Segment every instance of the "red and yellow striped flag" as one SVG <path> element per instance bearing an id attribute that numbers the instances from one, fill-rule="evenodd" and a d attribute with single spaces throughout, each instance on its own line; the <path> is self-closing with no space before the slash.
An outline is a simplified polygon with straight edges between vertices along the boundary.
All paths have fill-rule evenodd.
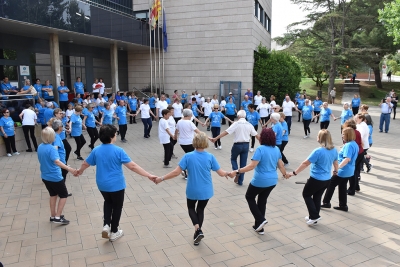
<path id="1" fill-rule="evenodd" d="M 151 9 L 150 20 L 150 24 L 154 29 L 158 20 L 159 20 L 161 8 L 161 4 L 160 0 L 155 0 L 153 4 Z"/>

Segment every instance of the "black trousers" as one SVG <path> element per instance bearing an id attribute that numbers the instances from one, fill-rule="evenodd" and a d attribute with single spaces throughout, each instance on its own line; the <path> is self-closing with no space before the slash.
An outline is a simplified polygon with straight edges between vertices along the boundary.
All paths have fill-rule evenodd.
<path id="1" fill-rule="evenodd" d="M 263 125 L 268 121 L 270 116 L 266 116 L 268 117 L 261 117 L 261 121 Z"/>
<path id="2" fill-rule="evenodd" d="M 396 110 L 397 106 L 393 105 L 392 112 L 393 110 L 393 119 L 395 119 L 396 115 Z"/>
<path id="3" fill-rule="evenodd" d="M 124 199 L 124 195 L 125 189 L 121 189 L 123 190 L 112 192 L 108 192 L 100 191 L 103 196 L 104 200 L 103 211 L 104 215 L 104 222 L 103 226 L 107 225 L 111 226 L 111 232 L 115 234 L 118 230 L 118 228 L 122 212 L 123 205 Z"/>
<path id="4" fill-rule="evenodd" d="M 63 109 L 61 110 L 66 111 L 68 107 L 68 101 L 59 101 L 60 105 L 60 109 Z"/>
<path id="5" fill-rule="evenodd" d="M 225 117 L 222 119 L 222 120 L 221 124 L 224 125 L 226 125 L 226 121 Z M 225 112 L 227 111 L 223 110 L 225 111 L 221 111 L 221 113 L 225 116 Z"/>
<path id="6" fill-rule="evenodd" d="M 181 148 L 185 151 L 183 152 L 187 153 L 191 152 L 195 150 L 192 144 L 188 144 L 190 145 L 181 145 Z M 188 171 L 184 170 L 185 177 L 187 177 L 187 172 Z"/>
<path id="7" fill-rule="evenodd" d="M 321 130 L 324 129 L 328 129 L 328 127 L 330 123 L 330 121 L 326 121 L 322 122 L 321 120 L 320 124 L 320 128 Z"/>
<path id="8" fill-rule="evenodd" d="M 355 190 L 360 190 L 358 177 L 360 177 L 360 168 L 362 165 L 363 160 L 365 155 L 365 151 L 361 152 L 363 153 L 358 154 L 355 164 L 355 168 L 353 176 L 350 177 L 349 182 L 349 187 L 348 189 L 350 193 L 355 193 Z"/>
<path id="9" fill-rule="evenodd" d="M 11 149 L 13 152 L 17 152 L 16 146 L 15 143 L 15 136 L 9 136 L 6 138 L 3 136 L 2 136 L 5 143 L 6 149 L 7 154 L 11 154 Z"/>
<path id="10" fill-rule="evenodd" d="M 32 149 L 31 146 L 31 144 L 29 138 L 29 133 L 30 135 L 31 140 L 32 138 L 32 142 L 34 146 L 34 147 L 36 151 L 38 147 L 36 139 L 34 132 L 35 132 L 35 126 L 33 125 L 24 125 L 22 126 L 25 139 L 25 140 L 27 144 L 28 149 Z"/>
<path id="11" fill-rule="evenodd" d="M 157 114 L 156 113 L 156 108 L 150 108 L 153 114 L 157 116 L 159 115 Z M 156 120 L 155 117 L 151 116 L 152 121 L 155 121 Z"/>
<path id="12" fill-rule="evenodd" d="M 66 182 L 66 178 L 68 173 L 68 171 L 62 168 L 61 167 L 62 175 L 62 176 L 64 180 L 64 182 Z"/>
<path id="13" fill-rule="evenodd" d="M 232 121 L 234 121 L 235 117 L 235 115 L 226 115 L 226 117 L 227 117 Z M 231 126 L 232 123 L 228 121 L 228 125 Z"/>
<path id="14" fill-rule="evenodd" d="M 252 140 L 251 143 L 251 148 L 254 148 L 255 142 L 256 137 L 254 136 L 252 136 L 251 139 Z M 256 132 L 257 130 L 258 132 L 258 123 L 257 125 L 253 125 L 253 126 Z"/>
<path id="15" fill-rule="evenodd" d="M 174 140 L 174 139 L 170 137 L 170 143 L 171 149 L 170 147 L 171 151 L 171 158 L 172 156 L 173 154 L 174 156 L 174 147 L 177 142 L 177 140 Z"/>
<path id="16" fill-rule="evenodd" d="M 124 125 L 119 125 L 119 131 L 121 136 L 121 140 L 125 140 L 125 138 L 127 130 L 127 124 L 122 124 Z"/>
<path id="17" fill-rule="evenodd" d="M 301 119 L 302 114 L 299 110 L 298 112 L 299 116 L 298 118 L 298 122 L 300 122 L 300 117 Z"/>
<path id="18" fill-rule="evenodd" d="M 303 117 L 303 123 L 305 135 L 310 134 L 310 128 L 309 126 L 311 122 L 311 119 L 307 120 L 306 121 Z"/>
<path id="19" fill-rule="evenodd" d="M 220 133 L 221 128 L 219 127 L 211 127 L 212 136 L 213 138 L 218 136 Z M 221 142 L 219 138 L 215 143 L 214 141 L 214 145 L 216 149 L 219 146 L 221 146 Z"/>
<path id="20" fill-rule="evenodd" d="M 177 122 L 182 118 L 180 117 L 174 117 L 175 123 L 179 123 Z"/>
<path id="21" fill-rule="evenodd" d="M 314 116 L 317 116 L 316 119 L 316 123 L 320 122 L 319 121 L 319 116 L 316 115 L 319 115 L 320 113 L 320 111 L 314 111 Z M 311 121 L 314 122 L 314 119 Z"/>
<path id="22" fill-rule="evenodd" d="M 144 137 L 146 137 L 150 136 L 150 132 L 152 127 L 152 119 L 150 118 L 143 119 L 142 117 L 142 121 L 144 126 Z"/>
<path id="23" fill-rule="evenodd" d="M 135 123 L 136 123 L 136 116 L 130 116 L 130 124 Z M 130 114 L 136 114 L 136 111 L 132 111 L 131 109 Z"/>
<path id="24" fill-rule="evenodd" d="M 191 219 L 193 225 L 197 225 L 198 224 L 200 228 L 202 227 L 204 219 L 204 211 L 207 204 L 209 200 L 195 200 L 187 199 L 187 206 L 189 215 Z M 196 208 L 196 204 L 197 202 L 197 206 Z"/>
<path id="25" fill-rule="evenodd" d="M 358 112 L 359 108 L 358 106 L 356 107 L 352 107 L 353 116 L 354 114 L 355 116 Z"/>
<path id="26" fill-rule="evenodd" d="M 328 186 L 330 182 L 330 180 L 323 181 L 310 177 L 307 181 L 303 189 L 303 193 L 302 194 L 308 210 L 309 214 L 309 219 L 310 219 L 314 220 L 319 218 L 321 216 L 319 215 L 320 209 L 322 196 L 325 190 Z"/>
<path id="27" fill-rule="evenodd" d="M 163 144 L 164 150 L 164 165 L 169 165 L 170 159 L 171 161 L 172 154 L 171 147 L 172 149 L 171 143 L 165 143 L 167 144 Z"/>
<path id="28" fill-rule="evenodd" d="M 288 161 L 284 154 L 283 153 L 284 149 L 288 142 L 289 141 L 282 141 L 282 143 L 279 147 L 281 154 L 282 160 L 286 165 L 288 162 Z"/>
<path id="29" fill-rule="evenodd" d="M 87 131 L 90 137 L 91 141 L 90 142 L 90 146 L 92 150 L 94 147 L 94 145 L 98 138 L 99 138 L 99 134 L 98 131 L 96 127 L 87 127 Z"/>
<path id="30" fill-rule="evenodd" d="M 325 195 L 323 199 L 323 203 L 330 203 L 332 197 L 335 190 L 336 186 L 338 186 L 339 206 L 343 207 L 347 206 L 347 183 L 350 177 L 346 177 L 344 178 L 337 175 L 333 175 L 331 178 L 330 182 L 326 191 Z"/>
<path id="31" fill-rule="evenodd" d="M 86 144 L 86 141 L 83 135 L 82 134 L 79 136 L 73 136 L 75 140 L 76 144 L 76 146 L 77 146 L 75 151 L 78 157 L 82 156 L 81 155 L 80 152 L 82 147 Z"/>
<path id="32" fill-rule="evenodd" d="M 64 148 L 66 152 L 66 156 L 65 157 L 66 163 L 68 163 L 68 158 L 69 160 L 70 153 L 72 149 L 68 141 L 66 140 L 68 139 L 66 139 L 62 140 L 62 141 L 64 145 Z"/>
<path id="33" fill-rule="evenodd" d="M 251 213 L 252 213 L 255 220 L 255 225 L 256 227 L 265 221 L 265 216 L 267 200 L 272 190 L 274 189 L 275 185 L 268 187 L 263 188 L 254 186 L 250 183 L 246 192 L 245 197 L 249 206 Z M 257 203 L 256 200 L 256 196 L 257 198 Z"/>

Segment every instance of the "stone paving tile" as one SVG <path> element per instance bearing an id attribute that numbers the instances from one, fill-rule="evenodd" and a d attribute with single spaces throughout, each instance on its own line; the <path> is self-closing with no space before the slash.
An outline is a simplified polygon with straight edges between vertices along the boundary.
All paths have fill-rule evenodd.
<path id="1" fill-rule="evenodd" d="M 187 213 L 185 195 L 186 182 L 181 177 L 156 185 L 124 168 L 127 184 L 124 208 L 120 225 L 126 236 L 113 243 L 101 238 L 103 199 L 95 184 L 95 168 L 89 168 L 85 174 L 78 178 L 68 175 L 67 188 L 74 194 L 67 201 L 63 214 L 72 222 L 67 226 L 53 225 L 48 222 L 48 194 L 40 178 L 39 166 L 35 153 L 22 153 L 17 157 L 1 157 L 0 190 L 0 261 L 7 266 L 105 267 L 118 266 L 327 266 L 398 266 L 400 262 L 400 225 L 398 221 L 400 208 L 400 174 L 397 167 L 400 159 L 400 151 L 396 141 L 400 131 L 400 125 L 397 120 L 391 121 L 390 133 L 378 133 L 379 109 L 372 107 L 370 112 L 374 121 L 374 144 L 369 151 L 374 167 L 369 175 L 362 173 L 361 190 L 353 197 L 348 197 L 349 213 L 343 213 L 332 209 L 321 211 L 322 220 L 313 227 L 306 226 L 303 219 L 307 212 L 301 193 L 303 186 L 295 183 L 305 181 L 308 177 L 308 170 L 288 180 L 279 180 L 268 201 L 266 215 L 269 222 L 265 227 L 265 236 L 257 235 L 251 228 L 253 219 L 244 196 L 252 173 L 245 174 L 245 186 L 241 187 L 213 173 L 215 195 L 208 204 L 203 228 L 205 237 L 199 246 L 193 246 L 193 228 Z M 128 125 L 128 143 L 123 146 L 134 162 L 158 176 L 170 171 L 162 168 L 163 149 L 157 139 L 157 123 L 153 124 L 152 137 L 146 140 L 142 138 L 142 124 Z M 291 164 L 287 169 L 293 170 L 317 147 L 316 136 L 320 125 L 311 124 L 312 138 L 302 139 L 302 125 L 294 118 L 291 135 L 285 153 Z M 217 157 L 222 169 L 230 170 L 230 152 L 232 136 L 222 138 L 222 150 L 207 149 Z M 335 145 L 340 146 L 340 125 L 337 120 L 329 126 Z M 81 163 L 72 155 L 69 164 L 74 167 L 79 167 Z M 330 105 L 334 113 L 338 117 L 342 108 L 338 105 Z M 177 145 L 174 152 L 180 159 L 183 155 L 183 150 Z M 83 150 L 84 157 L 91 153 L 86 146 Z M 331 204 L 336 205 L 338 201 L 335 193 Z M 173 159 L 171 164 L 176 166 L 179 160 Z M 73 148 L 75 143 L 69 139 Z"/>

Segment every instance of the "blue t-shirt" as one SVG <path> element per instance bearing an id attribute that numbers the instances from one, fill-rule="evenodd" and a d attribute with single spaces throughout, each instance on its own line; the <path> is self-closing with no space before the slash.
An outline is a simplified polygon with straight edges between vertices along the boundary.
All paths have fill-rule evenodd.
<path id="1" fill-rule="evenodd" d="M 55 160 L 60 160 L 59 154 L 55 147 L 51 144 L 47 144 L 43 143 L 39 145 L 37 153 L 38 155 L 38 159 L 40 164 L 41 178 L 44 180 L 54 182 L 59 182 L 63 180 L 63 178 L 61 172 L 61 168 L 55 164 Z"/>
<path id="2" fill-rule="evenodd" d="M 260 119 L 260 117 L 259 113 L 255 111 L 251 112 L 249 112 L 251 111 L 247 112 L 246 117 L 247 121 L 253 125 L 253 126 L 257 126 Z"/>
<path id="3" fill-rule="evenodd" d="M 41 99 L 42 95 L 42 85 L 40 84 L 34 84 L 33 86 L 36 90 L 37 91 L 37 95 L 35 97 L 36 101 L 40 96 Z"/>
<path id="4" fill-rule="evenodd" d="M 46 125 L 49 120 L 53 117 L 54 117 L 54 110 L 50 108 L 46 108 L 45 110 L 44 108 L 44 113 L 43 118 L 42 125 Z"/>
<path id="5" fill-rule="evenodd" d="M 97 106 L 97 111 L 101 113 L 105 113 L 104 112 L 106 108 L 103 106 Z"/>
<path id="6" fill-rule="evenodd" d="M 244 101 L 246 100 L 242 101 L 241 106 L 246 113 L 250 112 L 248 110 L 248 105 L 252 103 L 250 100 Z"/>
<path id="7" fill-rule="evenodd" d="M 280 145 L 282 144 L 283 130 L 281 123 L 278 122 L 272 126 L 272 130 L 275 132 L 276 136 L 276 145 Z"/>
<path id="8" fill-rule="evenodd" d="M 186 101 L 188 94 L 185 93 L 181 95 L 181 99 L 182 97 L 181 102 L 183 104 L 187 103 L 186 102 Z"/>
<path id="9" fill-rule="evenodd" d="M 47 108 L 46 107 L 42 107 L 39 103 L 40 107 L 41 108 L 38 108 L 37 122 L 43 125 L 46 124 L 45 121 L 44 117 L 44 113 Z"/>
<path id="10" fill-rule="evenodd" d="M 76 94 L 80 94 L 83 95 L 84 93 L 84 86 L 82 82 L 75 82 L 74 85 L 75 90 Z"/>
<path id="11" fill-rule="evenodd" d="M 304 106 L 305 104 L 305 99 L 303 99 L 299 98 L 297 101 L 299 111 L 300 109 L 301 111 Z"/>
<path id="12" fill-rule="evenodd" d="M 172 101 L 168 98 L 167 97 L 165 101 L 168 103 L 168 106 L 171 102 Z"/>
<path id="13" fill-rule="evenodd" d="M 61 134 L 56 133 L 55 140 L 52 145 L 58 147 L 58 151 L 60 161 L 66 164 L 66 159 L 65 161 L 66 155 L 66 153 L 63 142 L 62 143 L 62 139 L 60 135 Z"/>
<path id="14" fill-rule="evenodd" d="M 131 98 L 131 100 L 130 98 L 128 102 L 129 104 L 130 110 L 132 111 L 136 111 L 137 109 L 137 98 Z"/>
<path id="15" fill-rule="evenodd" d="M 221 127 L 221 121 L 224 117 L 224 116 L 221 112 L 217 111 L 218 112 L 212 112 L 209 116 L 209 118 L 211 122 L 211 127 Z"/>
<path id="16" fill-rule="evenodd" d="M 100 191 L 107 192 L 114 192 L 122 190 L 126 188 L 126 184 L 125 179 L 123 172 L 122 164 L 125 164 L 131 162 L 130 158 L 123 149 L 115 145 L 111 144 L 102 144 L 96 147 L 95 147 L 86 160 L 87 163 L 92 166 L 96 166 L 96 183 Z"/>
<path id="17" fill-rule="evenodd" d="M 4 128 L 3 129 L 6 135 L 9 136 L 14 136 L 15 132 L 14 131 L 14 122 L 11 117 L 5 118 L 4 116 L 0 118 L 0 126 Z M 4 136 L 2 132 L 0 130 L 0 135 L 3 136 Z"/>
<path id="18" fill-rule="evenodd" d="M 89 110 L 86 110 L 86 112 L 82 114 L 85 116 L 86 116 L 85 125 L 86 126 L 92 128 L 96 127 L 95 120 L 95 116 L 92 111 L 91 113 Z"/>
<path id="19" fill-rule="evenodd" d="M 372 143 L 373 145 L 372 133 L 373 135 L 373 126 L 372 125 L 368 125 L 369 131 L 369 138 L 368 138 L 370 146 Z"/>
<path id="20" fill-rule="evenodd" d="M 192 109 L 193 115 L 194 117 L 198 117 L 198 113 L 197 110 L 198 108 L 196 103 L 192 103 Z"/>
<path id="21" fill-rule="evenodd" d="M 344 167 L 339 169 L 338 172 L 338 176 L 341 177 L 346 178 L 350 177 L 354 174 L 356 158 L 357 158 L 359 149 L 357 144 L 354 140 L 349 142 L 345 143 L 338 155 L 338 163 L 340 164 L 345 158 L 349 158 L 351 160 Z"/>
<path id="22" fill-rule="evenodd" d="M 360 98 L 353 98 L 351 103 L 352 107 L 359 107 L 361 102 Z"/>
<path id="23" fill-rule="evenodd" d="M 57 90 L 59 91 L 59 101 L 68 101 L 68 92 L 61 93 L 60 91 L 63 90 L 67 90 L 69 89 L 65 86 L 59 86 Z"/>
<path id="24" fill-rule="evenodd" d="M 282 137 L 282 141 L 288 141 L 289 137 L 288 136 L 288 126 L 286 121 L 281 121 L 283 122 L 280 122 L 282 126 L 282 129 L 284 133 Z"/>
<path id="25" fill-rule="evenodd" d="M 314 100 L 313 104 L 314 106 L 314 111 L 320 111 L 321 109 L 321 105 L 324 103 L 320 100 Z"/>
<path id="26" fill-rule="evenodd" d="M 48 92 L 43 90 L 44 89 L 49 89 L 49 88 L 53 90 L 53 88 L 50 84 L 49 86 L 43 86 L 42 89 L 42 95 L 44 99 L 51 99 L 55 98 L 53 96 L 49 96 Z"/>
<path id="27" fill-rule="evenodd" d="M 205 151 L 201 152 L 195 150 L 195 151 L 185 154 L 181 160 L 180 159 L 179 165 L 182 170 L 187 170 L 188 172 L 186 191 L 186 198 L 193 200 L 207 200 L 211 198 L 214 194 L 213 188 L 212 177 L 210 172 L 211 170 L 216 171 L 220 169 L 220 166 L 217 161 L 215 157 L 211 154 Z"/>
<path id="28" fill-rule="evenodd" d="M 298 92 L 297 94 L 296 92 L 295 99 L 296 103 L 298 100 L 299 98 L 300 100 L 300 95 L 302 95 Z"/>
<path id="29" fill-rule="evenodd" d="M 232 97 L 228 96 L 225 98 L 225 99 L 228 104 L 229 102 L 229 98 L 232 98 L 234 104 L 235 102 L 235 97 L 231 96 Z"/>
<path id="30" fill-rule="evenodd" d="M 322 108 L 320 114 L 321 120 L 320 120 L 321 122 L 330 121 L 330 117 L 332 113 L 331 109 L 329 108 Z"/>
<path id="31" fill-rule="evenodd" d="M 99 110 L 97 106 L 95 107 L 94 107 L 92 111 L 94 116 L 98 116 L 99 114 Z"/>
<path id="32" fill-rule="evenodd" d="M 352 110 L 349 109 L 345 110 L 343 108 L 341 115 L 341 124 L 342 126 L 345 122 L 346 121 L 352 117 L 353 115 Z"/>
<path id="33" fill-rule="evenodd" d="M 317 180 L 325 181 L 331 179 L 331 171 L 334 160 L 335 162 L 338 158 L 338 151 L 334 148 L 329 150 L 324 147 L 320 147 L 315 149 L 314 149 L 307 159 L 311 163 L 310 172 L 311 177 Z"/>
<path id="34" fill-rule="evenodd" d="M 149 104 L 150 108 L 155 108 L 155 104 L 156 98 L 155 97 L 151 97 L 149 100 Z"/>
<path id="35" fill-rule="evenodd" d="M 59 105 L 54 101 L 52 101 L 54 108 L 59 108 Z"/>
<path id="36" fill-rule="evenodd" d="M 128 97 L 124 95 L 122 95 L 121 98 L 121 100 L 124 100 L 126 102 L 128 99 Z"/>
<path id="37" fill-rule="evenodd" d="M 279 159 L 281 159 L 281 154 L 279 148 L 276 146 L 273 147 L 269 146 L 261 145 L 257 147 L 251 160 L 259 161 L 254 171 L 253 177 L 250 183 L 254 186 L 263 188 L 272 186 L 277 184 L 278 179 L 277 168 Z"/>
<path id="38" fill-rule="evenodd" d="M 227 103 L 225 106 L 226 111 L 226 115 L 235 115 L 235 113 L 236 105 L 233 103 Z"/>
<path id="39" fill-rule="evenodd" d="M 105 101 L 108 102 L 109 100 L 108 96 L 105 94 L 102 96 Z"/>
<path id="40" fill-rule="evenodd" d="M 72 123 L 71 136 L 80 136 L 82 133 L 82 120 L 80 116 L 81 115 L 76 115 L 75 113 L 71 115 L 70 120 Z"/>
<path id="41" fill-rule="evenodd" d="M 24 90 L 22 91 L 27 91 L 31 86 L 32 85 L 27 85 L 22 88 Z M 23 96 L 28 99 L 34 98 L 32 96 L 28 95 L 29 96 Z"/>
<path id="42" fill-rule="evenodd" d="M 118 106 L 115 110 L 115 112 L 117 116 L 118 118 L 119 116 L 118 125 L 123 125 L 127 124 L 127 120 L 126 116 L 127 111 L 125 106 Z"/>
<path id="43" fill-rule="evenodd" d="M 63 129 L 63 130 L 60 134 L 61 141 L 62 140 L 66 139 L 66 134 L 65 129 Z M 62 121 L 63 127 L 65 128 L 66 125 L 68 121 L 68 118 L 67 117 L 63 117 L 61 121 Z"/>
<path id="44" fill-rule="evenodd" d="M 304 107 L 300 110 L 302 110 L 303 120 L 311 120 L 312 118 L 313 107 L 311 106 L 302 106 Z"/>
<path id="45" fill-rule="evenodd" d="M 105 109 L 103 115 L 103 123 L 101 124 L 108 125 L 112 125 L 113 114 L 114 113 L 110 110 Z"/>

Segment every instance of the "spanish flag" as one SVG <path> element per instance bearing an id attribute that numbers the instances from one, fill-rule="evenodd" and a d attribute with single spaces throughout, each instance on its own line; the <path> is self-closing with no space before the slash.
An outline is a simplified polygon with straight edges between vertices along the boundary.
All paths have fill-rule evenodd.
<path id="1" fill-rule="evenodd" d="M 150 20 L 150 24 L 154 29 L 156 26 L 156 24 L 159 19 L 161 8 L 161 4 L 160 0 L 154 0 L 154 2 L 151 9 Z"/>

